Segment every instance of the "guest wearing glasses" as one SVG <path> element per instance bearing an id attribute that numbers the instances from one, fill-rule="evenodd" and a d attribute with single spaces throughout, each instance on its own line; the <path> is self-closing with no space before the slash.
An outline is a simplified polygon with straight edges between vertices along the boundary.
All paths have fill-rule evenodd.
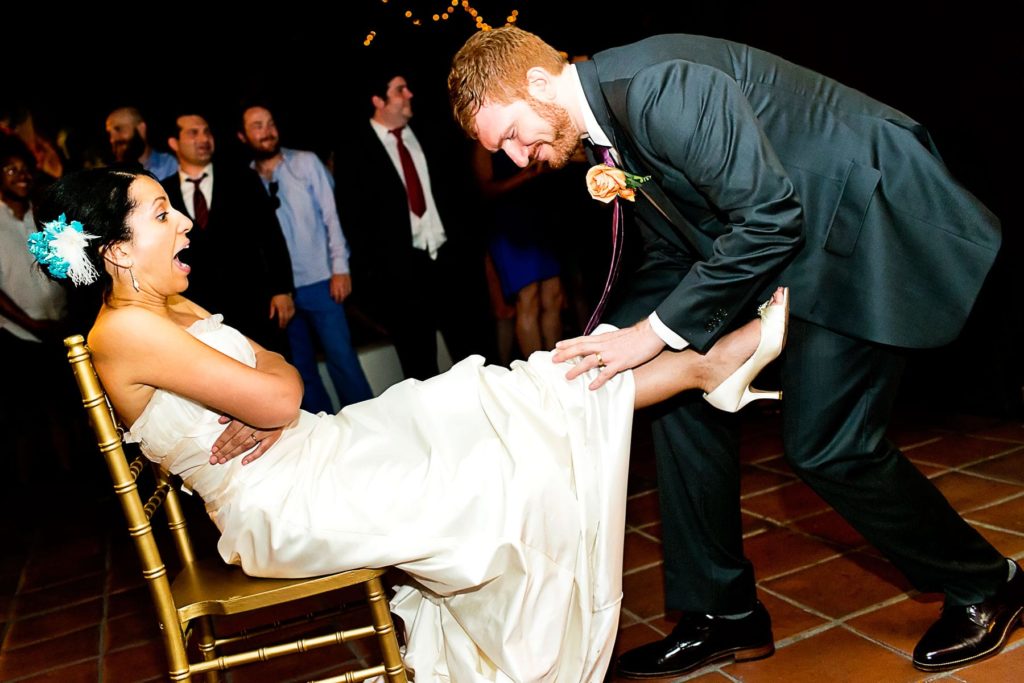
<path id="1" fill-rule="evenodd" d="M 313 413 L 335 411 L 317 369 L 314 336 L 324 348 L 328 372 L 342 407 L 371 398 L 372 392 L 352 345 L 343 303 L 352 291 L 347 245 L 337 213 L 331 177 L 315 153 L 281 147 L 277 128 L 271 110 L 262 104 L 243 105 L 238 136 L 253 156 L 252 168 L 257 172 L 269 194 L 288 247 L 294 279 L 296 317 L 286 329 L 293 361 L 306 387 L 301 408 Z"/>
<path id="2" fill-rule="evenodd" d="M 280 353 L 287 353 L 286 327 L 294 314 L 292 270 L 287 246 L 273 208 L 256 174 L 250 169 L 214 162 L 215 141 L 206 118 L 194 111 L 185 111 L 175 118 L 175 136 L 168 139 L 168 145 L 178 158 L 179 172 L 161 180 L 173 207 L 191 217 L 195 227 L 189 238 L 190 246 L 180 259 L 195 267 L 197 275 L 190 280 L 189 296 L 208 310 L 223 314 L 225 319 L 265 347 Z"/>
<path id="3" fill-rule="evenodd" d="M 67 309 L 64 287 L 46 277 L 25 250 L 28 237 L 35 229 L 32 198 L 37 170 L 35 156 L 19 137 L 0 132 L 0 377 L 0 432 L 5 436 L 4 475 L 0 484 L 0 495 L 9 500 L 17 499 L 33 481 L 52 481 L 54 475 L 70 472 L 72 460 L 69 446 L 68 421 L 61 412 L 74 405 L 69 400 L 71 386 L 62 374 L 54 373 L 61 350 L 57 341 L 65 330 L 63 323 Z"/>

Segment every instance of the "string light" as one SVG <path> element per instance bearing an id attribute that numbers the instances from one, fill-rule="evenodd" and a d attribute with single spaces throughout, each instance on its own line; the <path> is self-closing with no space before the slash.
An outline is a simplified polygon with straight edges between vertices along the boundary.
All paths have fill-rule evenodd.
<path id="1" fill-rule="evenodd" d="M 481 12 L 472 6 L 470 0 L 445 0 L 442 4 L 443 10 L 429 15 L 433 23 L 445 21 L 454 16 L 459 9 L 471 19 L 477 30 L 491 30 L 494 26 L 486 20 Z M 409 20 L 412 25 L 419 27 L 424 25 L 424 21 L 411 9 L 406 9 L 402 12 L 405 19 Z M 518 21 L 519 9 L 512 9 L 505 18 L 504 25 L 508 26 L 513 25 Z M 376 31 L 370 30 L 362 45 L 369 46 L 376 36 Z M 390 0 L 381 0 L 381 4 L 388 5 Z"/>

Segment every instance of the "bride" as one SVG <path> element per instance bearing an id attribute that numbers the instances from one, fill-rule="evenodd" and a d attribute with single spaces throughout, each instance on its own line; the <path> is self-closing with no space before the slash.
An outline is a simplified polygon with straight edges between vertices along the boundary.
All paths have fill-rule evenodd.
<path id="1" fill-rule="evenodd" d="M 199 494 L 220 531 L 219 554 L 253 576 L 308 576 L 361 567 L 399 566 L 410 580 L 398 589 L 391 606 L 406 624 L 406 663 L 421 681 L 601 681 L 609 663 L 619 612 L 628 451 L 633 410 L 687 389 L 702 388 L 714 405 L 733 411 L 752 398 L 774 395 L 749 393 L 750 379 L 781 350 L 786 330 L 787 295 L 781 288 L 761 317 L 720 340 L 708 354 L 667 351 L 640 368 L 616 376 L 598 391 L 587 390 L 603 363 L 593 355 L 576 361 L 589 370 L 571 381 L 564 376 L 574 368 L 541 352 L 509 369 L 483 365 L 480 357 L 469 357 L 435 379 L 401 382 L 376 399 L 350 406 L 335 416 L 300 412 L 302 385 L 295 368 L 182 296 L 191 268 L 179 257 L 189 244 L 190 220 L 171 206 L 160 184 L 144 172 L 98 169 L 67 175 L 51 187 L 36 216 L 42 230 L 30 237 L 29 248 L 54 277 L 69 277 L 77 284 L 100 278 L 106 286 L 104 304 L 88 337 L 96 368 L 119 416 L 146 456 L 180 477 L 187 488 Z"/>

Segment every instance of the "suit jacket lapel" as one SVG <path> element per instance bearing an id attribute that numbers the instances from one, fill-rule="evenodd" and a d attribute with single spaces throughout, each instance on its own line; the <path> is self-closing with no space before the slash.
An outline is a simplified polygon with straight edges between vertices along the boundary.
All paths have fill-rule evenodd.
<path id="1" fill-rule="evenodd" d="M 225 191 L 227 183 L 230 182 L 225 173 L 220 174 L 219 178 L 216 174 L 217 166 L 215 162 L 213 168 L 214 172 L 213 189 L 211 196 L 207 198 L 209 209 L 207 223 L 207 230 L 214 224 L 214 217 L 219 205 L 223 204 Z"/>
<path id="2" fill-rule="evenodd" d="M 680 232 L 692 248 L 706 260 L 713 254 L 713 239 L 699 230 L 691 221 L 684 216 L 660 186 L 660 178 L 643 160 L 643 155 L 625 131 L 617 122 L 627 120 L 626 111 L 615 111 L 615 101 L 625 106 L 626 98 L 624 90 L 628 83 L 624 81 L 600 82 L 596 65 L 592 60 L 577 63 L 576 67 L 589 105 L 602 130 L 607 134 L 622 160 L 625 170 L 642 175 L 652 175 L 651 180 L 641 186 L 639 193 L 663 220 Z M 599 163 L 587 146 L 587 153 L 593 163 Z M 656 229 L 661 220 L 654 220 L 651 227 Z M 673 236 L 663 234 L 671 240 Z"/>
<path id="3" fill-rule="evenodd" d="M 180 210 L 192 219 L 191 212 L 185 207 L 180 185 L 180 176 L 176 173 L 173 177 L 173 181 L 165 185 L 169 200 L 172 206 Z"/>

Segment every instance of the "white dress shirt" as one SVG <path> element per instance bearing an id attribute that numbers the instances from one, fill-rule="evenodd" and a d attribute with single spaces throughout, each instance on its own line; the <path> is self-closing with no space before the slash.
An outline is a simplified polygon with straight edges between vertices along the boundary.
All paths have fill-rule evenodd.
<path id="1" fill-rule="evenodd" d="M 403 142 L 408 150 L 416 168 L 424 194 L 426 209 L 422 216 L 416 216 L 410 209 L 411 237 L 413 247 L 427 251 L 431 259 L 436 259 L 438 250 L 447 240 L 446 233 L 433 197 L 427 163 L 421 146 L 412 130 L 406 125 L 401 132 Z M 370 122 L 393 163 L 404 185 L 405 180 L 396 139 L 385 126 L 371 119 Z"/>
<path id="2" fill-rule="evenodd" d="M 0 288 L 22 311 L 35 320 L 61 320 L 66 313 L 66 295 L 62 286 L 48 277 L 39 267 L 27 247 L 28 236 L 36 230 L 32 210 L 27 211 L 24 219 L 18 219 L 10 208 L 0 200 Z M 42 340 L 4 316 L 0 314 L 0 328 L 23 340 L 37 342 Z"/>
<path id="3" fill-rule="evenodd" d="M 184 205 L 188 210 L 191 218 L 195 219 L 195 216 L 191 214 L 194 210 L 194 195 L 196 184 L 188 181 L 189 176 L 183 171 L 179 170 L 178 174 L 180 182 L 180 186 Z M 200 181 L 199 186 L 202 191 L 206 201 L 208 209 L 212 209 L 213 187 L 214 178 L 212 162 L 205 166 L 199 175 L 206 174 L 206 177 Z"/>

